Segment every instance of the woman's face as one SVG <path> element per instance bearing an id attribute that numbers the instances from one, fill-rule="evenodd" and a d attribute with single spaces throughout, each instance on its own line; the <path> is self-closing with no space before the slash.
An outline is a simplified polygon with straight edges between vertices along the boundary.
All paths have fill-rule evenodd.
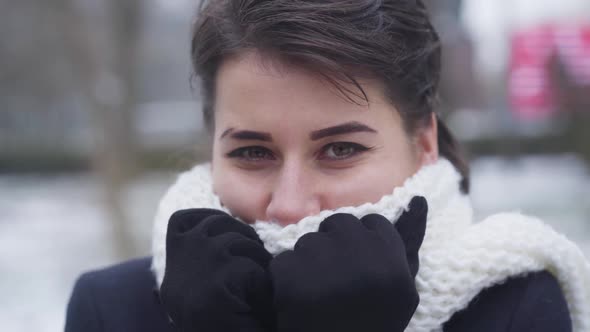
<path id="1" fill-rule="evenodd" d="M 310 72 L 274 61 L 262 63 L 256 52 L 225 60 L 217 75 L 212 169 L 214 190 L 226 208 L 249 223 L 259 220 L 273 221 L 285 225 L 297 222 L 307 216 L 316 214 L 322 210 L 375 202 L 401 184 L 423 165 L 434 162 L 438 156 L 436 136 L 436 122 L 410 138 L 403 129 L 401 119 L 396 109 L 386 101 L 378 83 L 367 81 L 361 83 L 370 101 L 369 105 L 358 105 L 347 100 L 329 83 Z"/>

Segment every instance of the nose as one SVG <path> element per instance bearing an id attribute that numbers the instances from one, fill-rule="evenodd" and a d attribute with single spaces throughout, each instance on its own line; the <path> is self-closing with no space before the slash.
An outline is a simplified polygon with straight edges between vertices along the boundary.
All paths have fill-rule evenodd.
<path id="1" fill-rule="evenodd" d="M 282 169 L 277 175 L 270 193 L 270 200 L 266 210 L 267 220 L 278 222 L 282 226 L 296 223 L 305 217 L 316 214 L 320 212 L 320 201 L 310 174 L 298 166 L 289 166 Z"/>

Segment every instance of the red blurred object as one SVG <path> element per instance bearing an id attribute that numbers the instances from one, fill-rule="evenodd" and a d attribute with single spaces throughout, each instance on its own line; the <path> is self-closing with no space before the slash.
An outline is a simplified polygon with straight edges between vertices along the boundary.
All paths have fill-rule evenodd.
<path id="1" fill-rule="evenodd" d="M 552 62 L 556 60 L 563 68 L 568 78 L 573 84 L 581 86 L 590 86 L 590 25 L 544 25 L 514 33 L 512 40 L 509 74 L 509 99 L 514 113 L 521 119 L 530 120 L 549 117 L 555 114 L 558 108 L 556 104 L 556 83 L 552 71 Z"/>

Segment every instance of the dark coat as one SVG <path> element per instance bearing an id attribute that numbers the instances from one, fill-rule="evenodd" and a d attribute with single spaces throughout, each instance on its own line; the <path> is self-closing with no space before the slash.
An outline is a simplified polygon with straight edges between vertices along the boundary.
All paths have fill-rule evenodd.
<path id="1" fill-rule="evenodd" d="M 151 258 L 142 258 L 120 264 L 100 270 L 86 273 L 79 277 L 76 283 L 68 305 L 65 332 L 93 332 L 103 331 L 116 332 L 152 332 L 174 331 L 156 297 L 156 281 L 150 269 Z M 502 284 L 494 286 L 481 292 L 464 311 L 458 312 L 445 324 L 444 331 L 449 332 L 471 331 L 486 332 L 523 332 L 527 331 L 542 332 L 568 332 L 572 330 L 570 317 L 566 301 L 556 279 L 549 272 L 539 272 L 513 278 Z"/>

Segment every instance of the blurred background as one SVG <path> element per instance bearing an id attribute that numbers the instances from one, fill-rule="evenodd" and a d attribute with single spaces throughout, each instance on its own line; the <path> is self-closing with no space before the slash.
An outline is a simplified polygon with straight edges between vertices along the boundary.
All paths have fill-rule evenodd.
<path id="1" fill-rule="evenodd" d="M 3 331 L 62 331 L 66 305 L 73 283 L 81 272 L 150 253 L 152 219 L 158 200 L 180 171 L 207 158 L 207 140 L 202 126 L 198 94 L 191 91 L 190 79 L 189 41 L 197 0 L 21 0 L 0 2 L 0 295 L 0 323 Z M 590 255 L 590 0 L 428 0 L 428 4 L 444 45 L 444 68 L 441 111 L 450 127 L 464 144 L 472 162 L 473 189 L 472 195 L 478 217 L 502 210 L 516 210 L 539 216 L 580 245 Z"/>

